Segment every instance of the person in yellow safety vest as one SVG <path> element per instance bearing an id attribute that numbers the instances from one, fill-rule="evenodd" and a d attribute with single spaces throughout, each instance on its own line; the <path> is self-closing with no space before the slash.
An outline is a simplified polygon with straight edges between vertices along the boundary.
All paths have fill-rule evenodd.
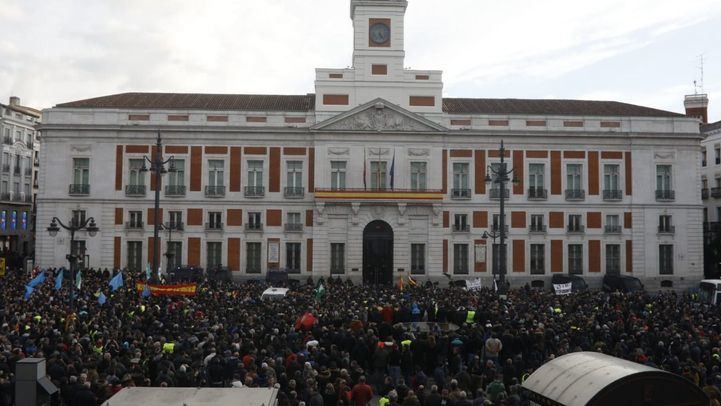
<path id="1" fill-rule="evenodd" d="M 379 399 L 379 406 L 385 406 L 389 404 L 390 403 L 390 399 L 386 396 L 384 396 Z"/>
<path id="2" fill-rule="evenodd" d="M 466 324 L 473 324 L 476 312 L 473 310 L 468 310 L 467 313 L 466 320 Z"/>
<path id="3" fill-rule="evenodd" d="M 410 347 L 412 340 L 408 339 L 404 339 L 406 340 L 402 340 L 401 343 L 402 347 Z"/>
<path id="4" fill-rule="evenodd" d="M 175 342 L 170 342 L 168 343 L 164 343 L 163 346 L 163 352 L 170 353 L 171 355 L 174 351 Z"/>

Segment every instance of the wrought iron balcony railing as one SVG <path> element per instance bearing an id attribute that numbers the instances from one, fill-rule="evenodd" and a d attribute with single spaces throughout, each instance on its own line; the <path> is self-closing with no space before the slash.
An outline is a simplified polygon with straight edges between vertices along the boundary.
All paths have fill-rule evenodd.
<path id="1" fill-rule="evenodd" d="M 145 196 L 146 194 L 146 186 L 144 185 L 126 185 L 125 190 L 126 197 L 127 196 Z"/>
<path id="2" fill-rule="evenodd" d="M 565 196 L 566 200 L 584 200 L 585 198 L 585 190 L 579 189 L 566 189 L 565 192 Z"/>
<path id="3" fill-rule="evenodd" d="M 603 200 L 608 201 L 615 201 L 622 200 L 623 196 L 622 191 L 618 189 L 606 189 L 604 190 L 603 191 Z"/>
<path id="4" fill-rule="evenodd" d="M 221 197 L 225 196 L 225 186 L 206 186 L 205 189 L 205 196 L 208 197 Z"/>
<path id="5" fill-rule="evenodd" d="M 165 188 L 165 195 L 168 196 L 185 196 L 186 192 L 186 186 L 184 185 L 166 185 Z"/>
<path id="6" fill-rule="evenodd" d="M 90 189 L 90 185 L 88 184 L 70 184 L 69 187 L 69 194 L 72 195 L 89 195 Z"/>
<path id="7" fill-rule="evenodd" d="M 539 187 L 532 187 L 528 189 L 528 199 L 531 200 L 543 200 L 547 199 L 547 189 Z"/>
<path id="8" fill-rule="evenodd" d="M 247 197 L 263 197 L 265 193 L 265 188 L 262 186 L 245 186 L 244 191 L 244 196 Z"/>

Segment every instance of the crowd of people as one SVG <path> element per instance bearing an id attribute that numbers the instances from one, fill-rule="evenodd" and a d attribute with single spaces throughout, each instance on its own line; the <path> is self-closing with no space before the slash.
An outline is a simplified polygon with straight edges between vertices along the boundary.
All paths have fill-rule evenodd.
<path id="1" fill-rule="evenodd" d="M 574 351 L 596 351 L 659 368 L 684 376 L 703 388 L 716 405 L 721 399 L 721 314 L 718 308 L 699 303 L 690 295 L 663 293 L 658 295 L 587 292 L 563 296 L 525 286 L 511 290 L 504 299 L 488 288 L 474 291 L 419 281 L 417 286 L 362 286 L 338 279 L 308 281 L 293 287 L 283 300 L 261 300 L 266 283 L 261 281 L 237 283 L 221 281 L 200 282 L 195 296 L 150 296 L 138 294 L 135 283 L 145 276 L 124 272 L 124 286 L 113 293 L 108 285 L 113 271 L 85 270 L 79 290 L 69 287 L 76 279 L 68 276 L 58 291 L 53 281 L 59 271 L 47 269 L 47 280 L 28 295 L 25 286 L 31 277 L 19 272 L 8 272 L 0 281 L 0 406 L 14 405 L 14 364 L 26 357 L 46 357 L 48 376 L 60 390 L 55 404 L 74 406 L 96 406 L 126 387 L 278 387 L 278 404 L 294 406 L 365 405 L 373 399 L 383 405 L 463 406 L 472 405 L 526 405 L 520 383 L 539 366 L 555 357 Z M 102 305 L 98 299 L 101 292 L 107 298 Z"/>

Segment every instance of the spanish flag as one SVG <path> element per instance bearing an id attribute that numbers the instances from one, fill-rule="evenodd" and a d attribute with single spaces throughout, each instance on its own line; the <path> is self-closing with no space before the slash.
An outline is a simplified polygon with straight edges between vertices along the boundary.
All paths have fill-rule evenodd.
<path id="1" fill-rule="evenodd" d="M 408 284 L 411 286 L 417 286 L 417 281 L 409 275 L 408 278 Z"/>

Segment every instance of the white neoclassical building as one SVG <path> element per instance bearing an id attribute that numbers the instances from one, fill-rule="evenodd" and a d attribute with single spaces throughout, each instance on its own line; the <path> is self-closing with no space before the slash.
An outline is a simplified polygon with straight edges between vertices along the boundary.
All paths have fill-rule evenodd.
<path id="1" fill-rule="evenodd" d="M 43 112 L 44 147 L 41 158 L 38 228 L 44 229 L 54 215 L 63 218 L 94 216 L 101 230 L 95 238 L 80 234 L 76 249 L 85 249 L 89 266 L 143 268 L 152 256 L 155 218 L 177 229 L 161 233 L 161 251 L 173 253 L 170 266 L 185 264 L 206 267 L 227 266 L 237 278 L 260 277 L 272 268 L 284 268 L 300 277 L 332 275 L 388 283 L 410 273 L 419 279 L 480 277 L 489 283 L 501 249 L 498 240 L 481 236 L 499 230 L 499 197 L 506 197 L 507 273 L 512 284 L 549 280 L 554 273 L 576 273 L 595 285 L 606 272 L 642 277 L 651 289 L 663 285 L 686 286 L 702 278 L 703 259 L 699 120 L 682 114 L 611 101 L 444 98 L 441 70 L 412 70 L 404 68 L 404 1 L 351 0 L 351 17 L 354 29 L 352 68 L 316 68 L 315 94 L 293 96 L 213 94 L 125 93 L 60 104 Z M 154 146 L 158 131 L 163 138 L 163 158 L 174 157 L 176 172 L 164 175 L 160 186 L 141 170 L 143 157 L 156 153 Z M 64 264 L 68 239 L 39 233 L 37 262 L 43 266 Z M 500 142 L 506 146 L 505 158 L 518 180 L 502 190 L 484 178 L 500 162 Z M 161 211 L 153 212 L 154 189 L 161 188 Z"/>

